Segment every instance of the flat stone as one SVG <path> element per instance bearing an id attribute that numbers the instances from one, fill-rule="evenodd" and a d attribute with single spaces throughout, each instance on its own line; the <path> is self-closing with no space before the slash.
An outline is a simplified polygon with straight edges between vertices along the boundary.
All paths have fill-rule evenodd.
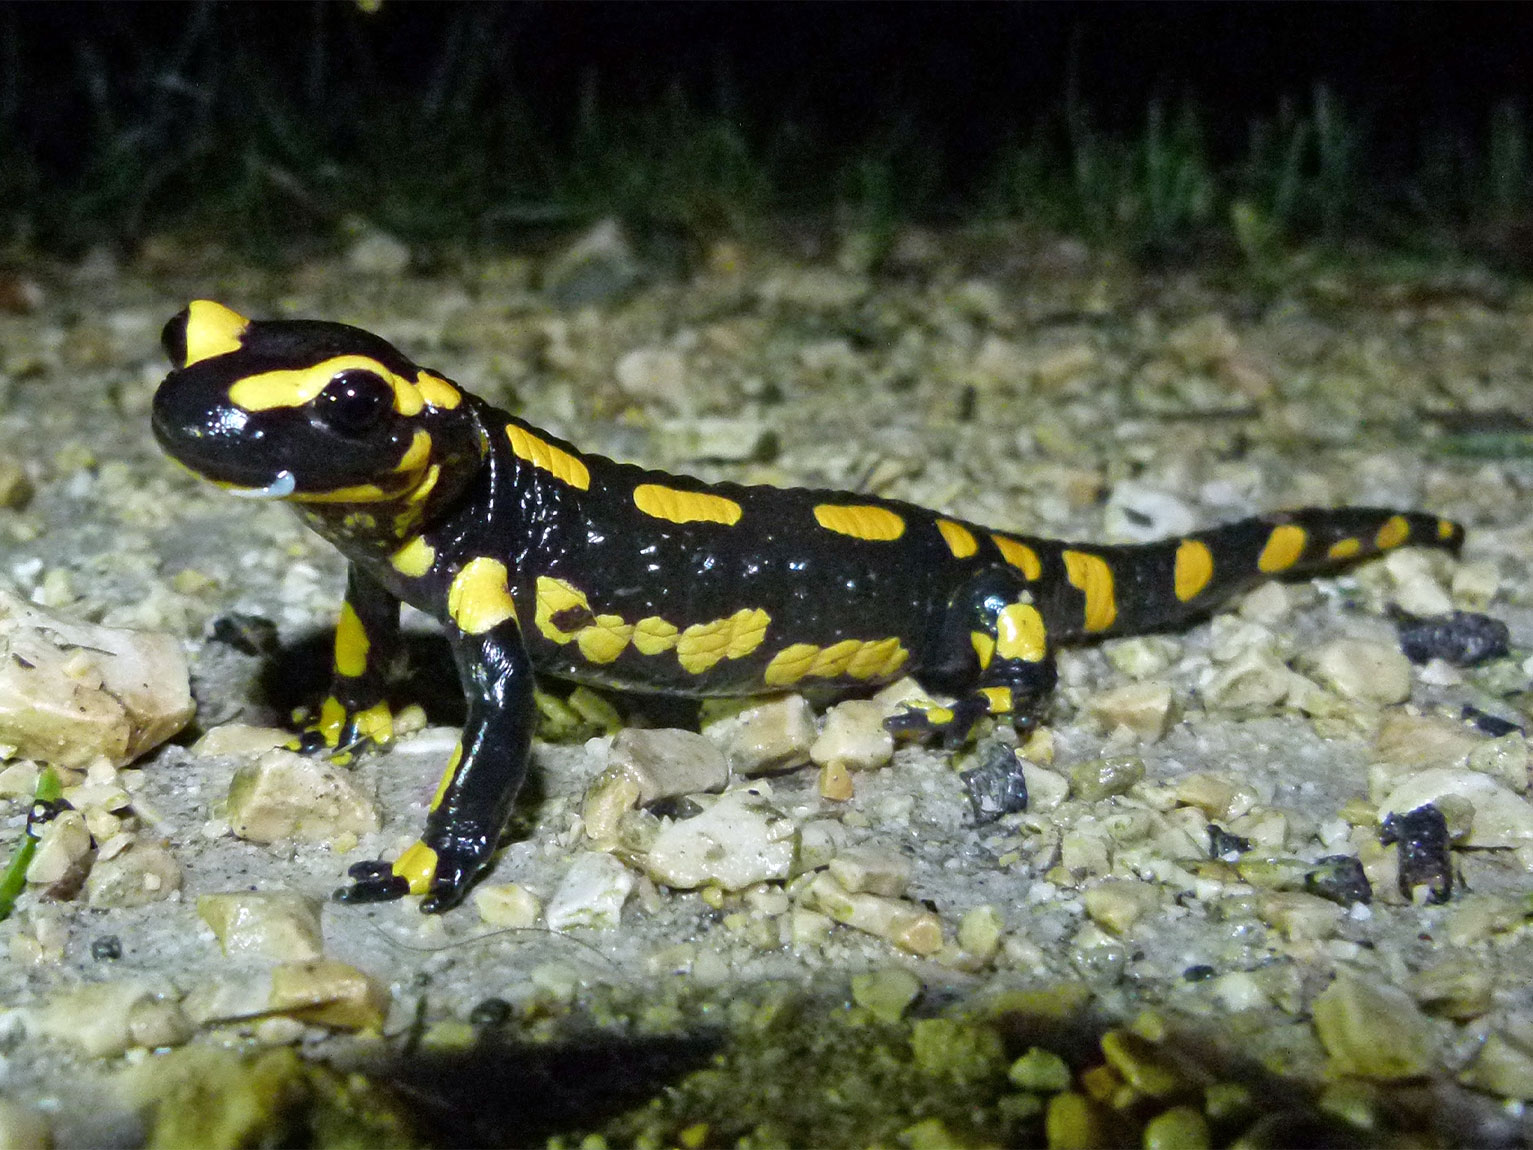
<path id="1" fill-rule="evenodd" d="M 267 892 L 236 891 L 198 896 L 196 906 L 199 915 L 213 931 L 225 955 L 229 957 L 250 956 L 282 961 L 303 961 L 322 957 L 323 945 L 319 909 L 315 901 L 294 892 L 281 891 Z"/>
<path id="2" fill-rule="evenodd" d="M 321 959 L 304 962 L 282 963 L 265 970 L 233 974 L 194 987 L 181 1004 L 188 1017 L 198 1025 L 259 1018 L 270 1015 L 284 1015 L 298 1021 L 338 1029 L 353 1030 L 381 1026 L 388 1007 L 387 991 L 361 970 L 343 962 Z"/>
<path id="3" fill-rule="evenodd" d="M 853 893 L 871 893 L 887 897 L 901 897 L 907 892 L 912 872 L 911 859 L 894 849 L 871 846 L 860 846 L 843 850 L 830 860 L 828 870 L 844 890 Z"/>
<path id="4" fill-rule="evenodd" d="M 714 742 L 697 733 L 679 729 L 647 729 L 625 728 L 614 737 L 609 754 L 609 764 L 626 772 L 638 785 L 638 803 L 647 805 L 661 799 L 697 793 L 721 791 L 728 784 L 729 768 L 725 755 Z"/>
<path id="5" fill-rule="evenodd" d="M 936 954 L 943 945 L 941 922 L 936 915 L 904 900 L 865 893 L 849 893 L 828 873 L 822 872 L 811 882 L 807 895 L 817 907 L 837 922 L 884 939 L 894 945 L 915 954 L 926 956 Z"/>
<path id="6" fill-rule="evenodd" d="M 1142 681 L 1102 691 L 1091 697 L 1087 705 L 1092 716 L 1110 732 L 1120 727 L 1127 728 L 1143 742 L 1152 743 L 1163 737 L 1171 721 L 1173 706 L 1173 697 L 1170 684 L 1162 681 Z"/>
<path id="7" fill-rule="evenodd" d="M 656 881 L 676 889 L 692 889 L 711 884 L 737 891 L 758 882 L 784 880 L 789 876 L 796 852 L 797 826 L 772 807 L 759 785 L 726 792 L 695 817 L 664 822 L 641 861 L 645 871 Z"/>
<path id="8" fill-rule="evenodd" d="M 226 806 L 226 817 L 233 835 L 248 841 L 268 843 L 290 838 L 321 843 L 348 832 L 360 835 L 378 830 L 378 817 L 374 806 L 349 773 L 323 758 L 277 749 L 266 753 L 254 763 L 237 771 L 232 780 Z"/>
<path id="9" fill-rule="evenodd" d="M 622 862 L 610 855 L 598 852 L 583 852 L 577 855 L 547 903 L 545 920 L 549 930 L 562 931 L 580 927 L 602 930 L 616 929 L 620 922 L 622 908 L 635 884 L 635 877 Z"/>
<path id="10" fill-rule="evenodd" d="M 119 853 L 97 860 L 85 882 L 86 901 L 93 907 L 127 907 L 142 906 L 165 900 L 182 886 L 182 868 L 165 843 L 135 838 Z"/>
<path id="11" fill-rule="evenodd" d="M 848 770 L 856 771 L 873 769 L 887 764 L 893 755 L 893 737 L 882 725 L 888 712 L 875 700 L 847 700 L 836 705 L 826 712 L 822 731 L 810 746 L 810 760 L 821 767 L 837 762 Z"/>
<path id="12" fill-rule="evenodd" d="M 789 770 L 809 762 L 810 748 L 817 737 L 813 716 L 806 700 L 802 696 L 792 695 L 746 709 L 729 718 L 710 725 L 703 734 L 722 745 L 732 772 L 746 777 Z"/>
<path id="13" fill-rule="evenodd" d="M 472 899 L 482 921 L 493 926 L 521 929 L 535 926 L 542 913 L 542 904 L 538 897 L 521 885 L 514 883 L 482 884 L 474 890 Z"/>
<path id="14" fill-rule="evenodd" d="M 1410 696 L 1412 683 L 1410 665 L 1404 654 L 1395 647 L 1365 640 L 1339 639 L 1322 645 L 1301 658 L 1300 663 L 1308 673 L 1320 683 L 1343 697 L 1362 703 L 1377 705 L 1391 705 L 1405 702 Z"/>
<path id="15" fill-rule="evenodd" d="M 1312 1008 L 1314 1027 L 1337 1072 L 1386 1082 L 1425 1075 L 1433 1066 L 1437 1043 L 1433 1027 L 1408 994 L 1393 986 L 1343 971 L 1314 1001 Z"/>

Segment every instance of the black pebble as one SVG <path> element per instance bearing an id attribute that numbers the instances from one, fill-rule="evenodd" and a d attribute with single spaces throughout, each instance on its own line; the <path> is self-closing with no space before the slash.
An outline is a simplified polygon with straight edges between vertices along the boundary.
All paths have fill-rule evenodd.
<path id="1" fill-rule="evenodd" d="M 1442 813 L 1435 805 L 1428 803 L 1405 814 L 1391 814 L 1386 817 L 1380 831 L 1380 842 L 1385 845 L 1398 844 L 1400 891 L 1408 900 L 1412 900 L 1415 887 L 1424 885 L 1428 887 L 1432 904 L 1448 902 L 1452 892 L 1452 875 L 1447 824 Z"/>
<path id="2" fill-rule="evenodd" d="M 1007 814 L 1025 811 L 1028 805 L 1028 796 L 1022 765 L 1012 748 L 1003 743 L 993 742 L 980 751 L 980 765 L 960 774 L 978 824 L 990 823 Z"/>
<path id="3" fill-rule="evenodd" d="M 1410 616 L 1401 619 L 1397 625 L 1402 650 L 1412 663 L 1423 664 L 1433 658 L 1440 658 L 1455 666 L 1471 666 L 1508 654 L 1509 630 L 1504 622 L 1483 614 L 1456 611 L 1449 615 L 1423 618 Z"/>

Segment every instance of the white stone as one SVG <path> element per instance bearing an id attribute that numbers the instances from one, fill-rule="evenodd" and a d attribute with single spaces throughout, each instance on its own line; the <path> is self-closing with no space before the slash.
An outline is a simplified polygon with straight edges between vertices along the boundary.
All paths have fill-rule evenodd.
<path id="1" fill-rule="evenodd" d="M 408 269 L 411 258 L 409 248 L 403 243 L 387 233 L 377 230 L 368 230 L 355 240 L 347 251 L 345 259 L 348 270 L 366 275 L 393 276 L 400 275 Z"/>
<path id="2" fill-rule="evenodd" d="M 802 696 L 791 695 L 746 709 L 731 717 L 709 725 L 703 734 L 724 748 L 733 774 L 749 776 L 788 770 L 808 762 L 810 748 L 816 737 L 814 721 L 808 703 Z"/>
<path id="3" fill-rule="evenodd" d="M 108 858 L 98 859 L 84 885 L 87 902 L 94 907 L 134 907 L 164 900 L 181 887 L 183 869 L 164 843 L 134 838 L 126 848 Z"/>
<path id="4" fill-rule="evenodd" d="M 893 737 L 882 725 L 887 711 L 875 700 L 847 700 L 831 708 L 825 715 L 824 726 L 809 751 L 811 761 L 821 766 L 837 763 L 849 770 L 866 770 L 884 766 L 893 756 Z"/>
<path id="5" fill-rule="evenodd" d="M 722 790 L 728 782 L 729 770 L 725 756 L 714 742 L 697 733 L 679 729 L 647 729 L 625 728 L 614 737 L 609 753 L 608 763 L 626 772 L 638 785 L 637 803 L 647 805 L 660 799 Z"/>
<path id="6" fill-rule="evenodd" d="M 1411 689 L 1411 671 L 1409 661 L 1397 648 L 1380 643 L 1355 639 L 1339 639 L 1327 643 L 1307 654 L 1302 660 L 1307 672 L 1319 682 L 1344 697 L 1362 703 L 1381 705 L 1397 704 L 1409 700 Z"/>
<path id="7" fill-rule="evenodd" d="M 1108 498 L 1104 514 L 1104 531 L 1111 542 L 1144 543 L 1187 534 L 1197 529 L 1197 517 L 1186 503 L 1163 490 L 1132 481 L 1125 481 L 1115 484 Z"/>
<path id="8" fill-rule="evenodd" d="M 736 891 L 757 882 L 786 880 L 793 864 L 797 839 L 795 823 L 772 808 L 760 784 L 727 792 L 696 817 L 664 822 L 642 860 L 645 870 L 654 880 L 672 888 L 691 889 L 712 884 Z"/>
<path id="9" fill-rule="evenodd" d="M 555 932 L 580 927 L 603 930 L 616 928 L 620 924 L 621 910 L 635 884 L 635 876 L 617 859 L 610 855 L 597 852 L 579 853 L 549 900 L 545 912 L 546 925 Z"/>
<path id="10" fill-rule="evenodd" d="M 213 931 L 227 957 L 248 956 L 283 961 L 300 961 L 321 957 L 323 948 L 319 909 L 315 901 L 291 891 L 235 891 L 198 896 L 196 904 L 198 913 Z"/>
<path id="11" fill-rule="evenodd" d="M 896 850 L 865 845 L 844 850 L 831 859 L 828 869 L 843 889 L 850 893 L 871 893 L 888 897 L 902 897 L 908 889 L 912 871 L 911 860 Z"/>
<path id="12" fill-rule="evenodd" d="M 665 347 L 641 347 L 629 351 L 618 360 L 614 370 L 617 383 L 624 393 L 637 399 L 658 402 L 678 410 L 687 408 L 689 398 L 685 359 L 679 351 Z"/>
<path id="13" fill-rule="evenodd" d="M 485 884 L 475 889 L 472 898 L 482 920 L 493 927 L 526 928 L 535 926 L 542 912 L 542 905 L 537 896 L 518 883 Z"/>
<path id="14" fill-rule="evenodd" d="M 343 833 L 366 834 L 378 829 L 377 813 L 371 800 L 362 792 L 351 774 L 323 758 L 303 755 L 277 748 L 236 772 L 230 786 L 226 815 L 232 834 L 244 840 L 267 843 L 291 837 L 305 841 L 328 841 Z"/>

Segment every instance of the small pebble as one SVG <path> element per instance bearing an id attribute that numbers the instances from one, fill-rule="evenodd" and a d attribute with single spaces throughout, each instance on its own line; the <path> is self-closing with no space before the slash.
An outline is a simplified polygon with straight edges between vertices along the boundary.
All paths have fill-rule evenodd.
<path id="1" fill-rule="evenodd" d="M 1451 614 L 1428 617 L 1407 617 L 1397 624 L 1402 652 L 1412 663 L 1423 664 L 1434 658 L 1441 659 L 1455 666 L 1470 667 L 1508 654 L 1509 629 L 1504 622 L 1486 615 L 1454 610 Z"/>
<path id="2" fill-rule="evenodd" d="M 1439 807 L 1429 803 L 1403 814 L 1391 813 L 1386 815 L 1381 825 L 1379 840 L 1383 845 L 1398 844 L 1400 890 L 1407 900 L 1413 900 L 1416 886 L 1426 886 L 1428 893 L 1428 902 L 1446 903 L 1452 895 L 1453 881 L 1447 824 Z"/>
<path id="3" fill-rule="evenodd" d="M 971 806 L 976 824 L 982 825 L 993 822 L 1006 814 L 1026 811 L 1030 802 L 1027 782 L 1027 765 L 1009 745 L 998 741 L 985 744 L 979 751 L 980 765 L 961 773 L 961 778 Z"/>
<path id="4" fill-rule="evenodd" d="M 1410 661 L 1396 648 L 1365 640 L 1339 639 L 1327 643 L 1307 654 L 1299 661 L 1318 682 L 1345 698 L 1368 704 L 1393 705 L 1409 700 L 1411 689 Z"/>
<path id="5" fill-rule="evenodd" d="M 1078 763 L 1069 769 L 1069 778 L 1072 796 L 1086 802 L 1092 802 L 1124 793 L 1144 778 L 1146 768 L 1143 760 L 1134 756 L 1110 756 Z"/>

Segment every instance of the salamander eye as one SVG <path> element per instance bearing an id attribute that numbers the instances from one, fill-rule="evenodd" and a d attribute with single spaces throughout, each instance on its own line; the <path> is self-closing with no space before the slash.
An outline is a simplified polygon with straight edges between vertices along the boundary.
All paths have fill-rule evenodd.
<path id="1" fill-rule="evenodd" d="M 394 392 L 376 373 L 365 370 L 348 370 L 337 374 L 316 398 L 315 407 L 318 417 L 336 432 L 348 436 L 360 436 L 372 428 L 393 408 Z"/>

